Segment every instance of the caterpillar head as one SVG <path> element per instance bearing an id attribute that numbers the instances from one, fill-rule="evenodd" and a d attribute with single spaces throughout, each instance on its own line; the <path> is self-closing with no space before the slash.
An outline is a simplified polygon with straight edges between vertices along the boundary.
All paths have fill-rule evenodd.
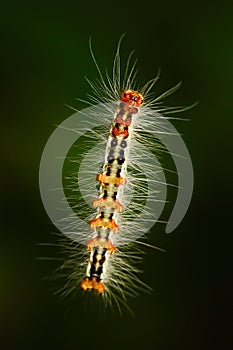
<path id="1" fill-rule="evenodd" d="M 122 95 L 120 100 L 126 103 L 127 103 L 132 106 L 141 107 L 143 103 L 143 96 L 139 93 L 137 91 L 129 90 L 125 90 Z"/>

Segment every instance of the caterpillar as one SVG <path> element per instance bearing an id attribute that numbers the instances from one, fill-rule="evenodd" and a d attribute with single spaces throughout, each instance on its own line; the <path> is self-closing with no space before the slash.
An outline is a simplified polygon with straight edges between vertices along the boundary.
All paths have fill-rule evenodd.
<path id="1" fill-rule="evenodd" d="M 67 282 L 62 291 L 64 295 L 81 289 L 85 293 L 97 294 L 107 305 L 115 302 L 120 312 L 122 304 L 127 305 L 127 296 L 136 296 L 142 291 L 151 291 L 150 287 L 139 278 L 140 270 L 137 266 L 142 257 L 140 245 L 150 245 L 139 239 L 145 235 L 159 218 L 166 201 L 166 179 L 161 165 L 157 158 L 165 150 L 173 155 L 178 172 L 183 170 L 184 176 L 188 176 L 189 183 L 185 185 L 185 191 L 178 191 L 177 202 L 170 219 L 167 232 L 172 231 L 182 219 L 191 199 L 193 180 L 192 166 L 189 154 L 180 136 L 164 114 L 186 110 L 188 107 L 164 107 L 160 101 L 179 88 L 178 84 L 157 97 L 153 98 L 152 89 L 159 78 L 159 73 L 140 88 L 136 82 L 136 62 L 131 64 L 132 53 L 129 55 L 123 76 L 121 71 L 120 48 L 122 37 L 118 44 L 113 66 L 112 77 L 103 75 L 96 60 L 90 43 L 90 51 L 100 78 L 94 82 L 87 80 L 92 89 L 93 94 L 89 96 L 89 107 L 77 112 L 58 127 L 50 138 L 43 153 L 40 169 L 40 189 L 44 205 L 52 221 L 69 239 L 69 243 L 66 247 L 67 256 L 61 268 L 62 272 L 69 271 Z M 83 150 L 73 155 L 71 159 L 76 165 L 75 171 L 62 180 L 62 169 L 69 158 L 68 154 L 72 144 L 77 142 L 83 137 Z M 181 189 L 185 179 L 181 177 L 179 183 Z M 58 212 L 57 207 L 59 202 L 63 204 Z M 56 191 L 47 192 L 55 187 Z M 177 158 L 176 151 L 181 153 Z M 59 158 L 55 155 L 60 152 Z"/>
<path id="2" fill-rule="evenodd" d="M 121 101 L 118 105 L 110 131 L 105 158 L 105 162 L 102 173 L 98 174 L 97 179 L 101 184 L 99 198 L 94 201 L 94 207 L 98 207 L 98 212 L 95 218 L 91 221 L 90 225 L 94 230 L 93 238 L 86 244 L 90 252 L 90 258 L 85 278 L 81 285 L 82 290 L 95 289 L 99 293 L 103 293 L 105 289 L 104 283 L 107 267 L 109 257 L 117 250 L 113 243 L 115 235 L 119 229 L 117 222 L 119 213 L 123 210 L 123 206 L 120 201 L 122 191 L 121 186 L 126 185 L 126 170 L 127 152 L 129 148 L 130 139 L 132 135 L 132 120 L 135 114 L 138 114 L 139 110 L 143 103 L 143 96 L 138 92 L 131 90 L 125 90 L 121 97 Z"/>

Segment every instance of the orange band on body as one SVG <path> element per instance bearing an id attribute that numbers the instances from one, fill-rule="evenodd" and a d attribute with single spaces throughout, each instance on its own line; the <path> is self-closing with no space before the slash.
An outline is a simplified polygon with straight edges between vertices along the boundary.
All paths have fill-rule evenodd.
<path id="1" fill-rule="evenodd" d="M 95 247 L 101 247 L 106 249 L 109 250 L 111 255 L 116 251 L 116 247 L 113 245 L 111 241 L 107 239 L 103 240 L 100 238 L 96 237 L 87 242 L 87 249 L 90 250 Z"/>
<path id="2" fill-rule="evenodd" d="M 113 219 L 97 218 L 90 222 L 91 228 L 100 227 L 108 228 L 116 231 L 120 228 L 119 227 Z"/>
<path id="3" fill-rule="evenodd" d="M 97 176 L 97 180 L 102 183 L 106 184 L 121 185 L 125 185 L 126 183 L 126 179 L 122 177 L 117 177 L 113 175 L 108 176 L 104 174 L 98 174 Z"/>
<path id="4" fill-rule="evenodd" d="M 129 134 L 128 130 L 126 129 L 124 129 L 122 130 L 116 127 L 113 127 L 112 131 L 112 135 L 113 137 L 122 136 L 123 138 L 127 138 Z"/>
<path id="5" fill-rule="evenodd" d="M 93 201 L 93 206 L 94 208 L 99 207 L 109 207 L 115 209 L 119 212 L 121 212 L 123 209 L 123 205 L 117 200 L 112 199 L 114 198 L 107 198 L 105 199 L 101 197 Z"/>
<path id="6" fill-rule="evenodd" d="M 93 277 L 91 281 L 89 278 L 85 278 L 82 283 L 81 286 L 81 287 L 85 292 L 88 289 L 93 289 L 97 290 L 98 294 L 100 294 L 104 292 L 104 286 L 103 282 L 99 281 L 96 281 L 96 278 Z"/>

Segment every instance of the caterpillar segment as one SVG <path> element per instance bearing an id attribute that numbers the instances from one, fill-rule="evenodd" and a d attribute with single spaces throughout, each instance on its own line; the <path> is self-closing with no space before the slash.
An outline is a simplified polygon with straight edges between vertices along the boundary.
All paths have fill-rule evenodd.
<path id="1" fill-rule="evenodd" d="M 113 219 L 99 217 L 91 221 L 90 226 L 91 224 L 91 228 L 100 227 L 105 228 L 109 228 L 115 231 L 116 231 L 120 228 L 119 227 Z M 104 213 L 103 211 L 102 213 Z"/>
<path id="2" fill-rule="evenodd" d="M 90 290 L 96 290 L 99 294 L 104 293 L 105 289 L 104 283 L 107 267 L 108 258 L 117 250 L 112 242 L 112 238 L 119 229 L 117 222 L 119 213 L 124 209 L 120 201 L 120 186 L 126 185 L 126 168 L 125 164 L 127 155 L 127 147 L 129 146 L 133 115 L 137 114 L 143 102 L 143 96 L 134 90 L 125 90 L 122 95 L 118 105 L 110 131 L 107 146 L 104 165 L 102 173 L 97 175 L 97 179 L 100 183 L 99 197 L 93 203 L 94 208 L 97 208 L 97 215 L 90 223 L 91 228 L 94 229 L 93 238 L 87 244 L 87 248 L 90 252 L 90 256 L 86 272 L 86 276 L 80 287 L 85 291 Z"/>
<path id="3" fill-rule="evenodd" d="M 103 199 L 103 197 L 94 200 L 93 205 L 94 208 L 99 207 L 109 207 L 115 209 L 119 212 L 122 212 L 123 210 L 123 205 L 117 200 L 113 200 L 112 197 L 111 197 L 107 199 Z"/>
<path id="4" fill-rule="evenodd" d="M 97 180 L 101 182 L 102 183 L 112 185 L 125 185 L 126 183 L 126 179 L 122 177 L 117 177 L 114 175 L 106 176 L 108 175 L 102 174 L 98 174 L 97 176 Z"/>
<path id="5" fill-rule="evenodd" d="M 87 246 L 88 250 L 92 250 L 90 249 L 96 247 L 101 247 L 109 250 L 110 252 L 110 254 L 112 254 L 116 251 L 116 247 L 113 245 L 111 241 L 105 238 L 103 238 L 93 237 L 87 244 Z"/>

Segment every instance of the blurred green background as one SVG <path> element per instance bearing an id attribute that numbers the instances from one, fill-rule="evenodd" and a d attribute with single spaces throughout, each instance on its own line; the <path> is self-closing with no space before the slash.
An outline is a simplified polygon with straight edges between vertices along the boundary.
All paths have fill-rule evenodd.
<path id="1" fill-rule="evenodd" d="M 232 179 L 231 154 L 232 137 L 233 29 L 232 22 L 233 6 L 231 1 L 211 2 L 177 0 L 179 1 L 107 2 L 50 1 L 46 2 L 10 1 L 1 7 L 1 82 L 2 176 L 2 233 L 0 263 L 0 349 L 77 349 L 85 347 L 99 349 L 153 348 L 160 349 L 229 349 L 231 340 L 230 294 L 232 286 L 230 268 L 231 242 L 229 234 L 232 227 L 229 211 L 230 205 L 229 186 Z M 111 69 L 117 43 L 123 32 L 127 33 L 122 46 L 122 54 L 125 58 L 131 50 L 135 48 L 139 71 L 138 79 L 141 83 L 152 78 L 161 66 L 161 78 L 153 92 L 158 94 L 182 80 L 183 87 L 164 102 L 168 105 L 189 105 L 199 99 L 199 105 L 181 115 L 191 122 L 174 122 L 175 126 L 183 136 L 192 158 L 195 175 L 195 185 L 192 203 L 182 223 L 171 235 L 164 235 L 164 225 L 156 226 L 151 242 L 168 250 L 165 254 L 145 248 L 143 280 L 149 283 L 154 289 L 153 295 L 143 295 L 128 302 L 135 314 L 135 320 L 126 314 L 122 320 L 114 311 L 103 317 L 95 308 L 87 312 L 81 296 L 67 303 L 59 302 L 43 279 L 53 272 L 54 262 L 35 261 L 36 256 L 52 256 L 57 252 L 36 247 L 37 242 L 52 242 L 51 232 L 56 232 L 43 207 L 40 197 L 38 183 L 38 173 L 41 154 L 50 135 L 56 127 L 72 113 L 64 104 L 80 107 L 75 98 L 85 98 L 90 89 L 84 78 L 95 79 L 97 74 L 89 53 L 88 40 L 91 35 L 95 53 L 101 67 Z M 167 210 L 171 210 L 172 202 Z"/>

